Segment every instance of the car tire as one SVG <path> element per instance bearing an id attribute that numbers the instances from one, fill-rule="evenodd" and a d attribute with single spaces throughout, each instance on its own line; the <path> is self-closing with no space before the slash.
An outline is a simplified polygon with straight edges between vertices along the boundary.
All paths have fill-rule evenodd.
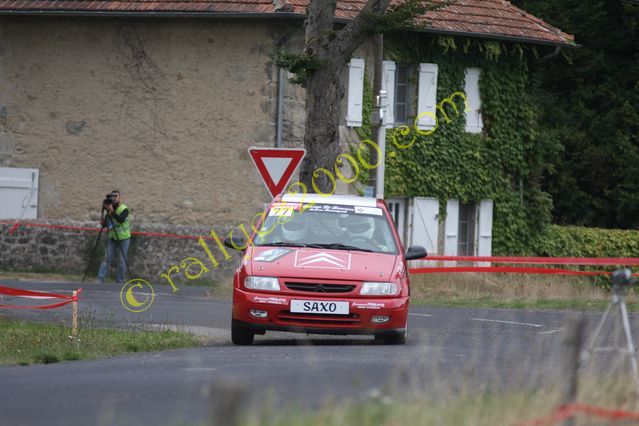
<path id="1" fill-rule="evenodd" d="M 385 345 L 404 345 L 407 341 L 407 328 L 402 331 L 395 332 L 389 333 L 379 336 Z"/>
<path id="2" fill-rule="evenodd" d="M 232 324 L 231 336 L 232 338 L 232 343 L 236 345 L 250 345 L 253 343 L 255 334 L 253 331 L 247 328 L 239 326 L 235 324 Z"/>

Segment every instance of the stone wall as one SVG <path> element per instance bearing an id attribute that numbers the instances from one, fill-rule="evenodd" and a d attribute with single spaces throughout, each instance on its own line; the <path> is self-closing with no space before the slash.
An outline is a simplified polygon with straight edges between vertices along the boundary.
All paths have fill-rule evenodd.
<path id="1" fill-rule="evenodd" d="M 0 270 L 70 273 L 82 275 L 89 266 L 88 281 L 95 280 L 99 264 L 104 257 L 106 233 L 101 236 L 99 244 L 94 252 L 98 235 L 95 222 L 59 221 L 25 221 L 15 229 L 14 224 L 5 222 L 0 225 Z M 194 260 L 182 262 L 185 258 L 198 259 L 207 270 L 197 279 L 217 281 L 229 278 L 239 263 L 241 256 L 239 252 L 228 249 L 229 260 L 214 240 L 210 240 L 211 230 L 222 240 L 227 237 L 230 229 L 221 227 L 208 228 L 204 226 L 143 225 L 134 229 L 129 252 L 130 278 L 143 278 L 155 283 L 169 284 L 166 278 L 160 277 L 173 266 L 178 267 L 169 274 L 177 286 L 188 280 L 183 272 Z M 181 238 L 177 236 L 200 236 L 208 238 L 201 243 L 197 238 Z M 198 265 L 189 269 L 190 274 L 195 275 L 202 269 Z M 202 244 L 206 245 L 212 256 L 212 261 Z M 156 234 L 174 234 L 174 236 L 161 236 Z M 112 269 L 110 277 L 115 273 Z M 76 228 L 88 228 L 82 230 Z"/>

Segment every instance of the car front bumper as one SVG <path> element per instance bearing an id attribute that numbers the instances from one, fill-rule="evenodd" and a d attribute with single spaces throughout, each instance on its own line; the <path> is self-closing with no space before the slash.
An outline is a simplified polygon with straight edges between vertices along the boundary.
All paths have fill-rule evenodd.
<path id="1" fill-rule="evenodd" d="M 371 334 L 382 335 L 388 333 L 402 332 L 406 329 L 409 301 L 408 297 L 386 298 L 359 298 L 322 294 L 305 294 L 295 295 L 274 293 L 252 292 L 235 288 L 233 295 L 233 321 L 235 325 L 251 329 L 260 334 L 268 330 L 300 332 L 315 334 L 333 334 L 337 335 L 360 334 Z M 316 300 L 324 302 L 349 302 L 349 311 L 348 315 L 306 313 L 294 313 L 290 311 L 291 300 Z M 258 310 L 266 313 L 266 318 L 258 318 L 251 314 L 251 310 Z M 381 323 L 373 321 L 374 317 L 388 317 L 388 321 Z"/>

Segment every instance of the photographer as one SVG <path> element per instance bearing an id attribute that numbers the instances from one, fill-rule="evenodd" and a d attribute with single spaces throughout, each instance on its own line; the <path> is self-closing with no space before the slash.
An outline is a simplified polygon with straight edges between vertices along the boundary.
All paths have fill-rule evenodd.
<path id="1" fill-rule="evenodd" d="M 98 275 L 98 282 L 104 283 L 110 266 L 114 257 L 118 257 L 118 265 L 116 273 L 116 279 L 117 283 L 124 283 L 127 264 L 127 255 L 131 236 L 130 229 L 130 213 L 128 207 L 121 202 L 119 190 L 114 190 L 109 194 L 107 194 L 102 207 L 103 215 L 100 224 L 108 229 L 108 234 L 106 258 L 101 264 Z"/>

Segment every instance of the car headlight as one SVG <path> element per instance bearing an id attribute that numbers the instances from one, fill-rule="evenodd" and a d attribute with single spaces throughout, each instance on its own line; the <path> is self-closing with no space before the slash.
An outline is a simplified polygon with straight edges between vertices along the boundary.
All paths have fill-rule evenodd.
<path id="1" fill-rule="evenodd" d="M 363 295 L 396 295 L 398 288 L 397 284 L 389 282 L 364 282 L 361 289 L 360 294 Z"/>
<path id="2" fill-rule="evenodd" d="M 246 288 L 259 290 L 278 291 L 280 290 L 280 286 L 277 278 L 271 277 L 253 276 L 249 276 L 245 278 L 244 284 Z"/>

